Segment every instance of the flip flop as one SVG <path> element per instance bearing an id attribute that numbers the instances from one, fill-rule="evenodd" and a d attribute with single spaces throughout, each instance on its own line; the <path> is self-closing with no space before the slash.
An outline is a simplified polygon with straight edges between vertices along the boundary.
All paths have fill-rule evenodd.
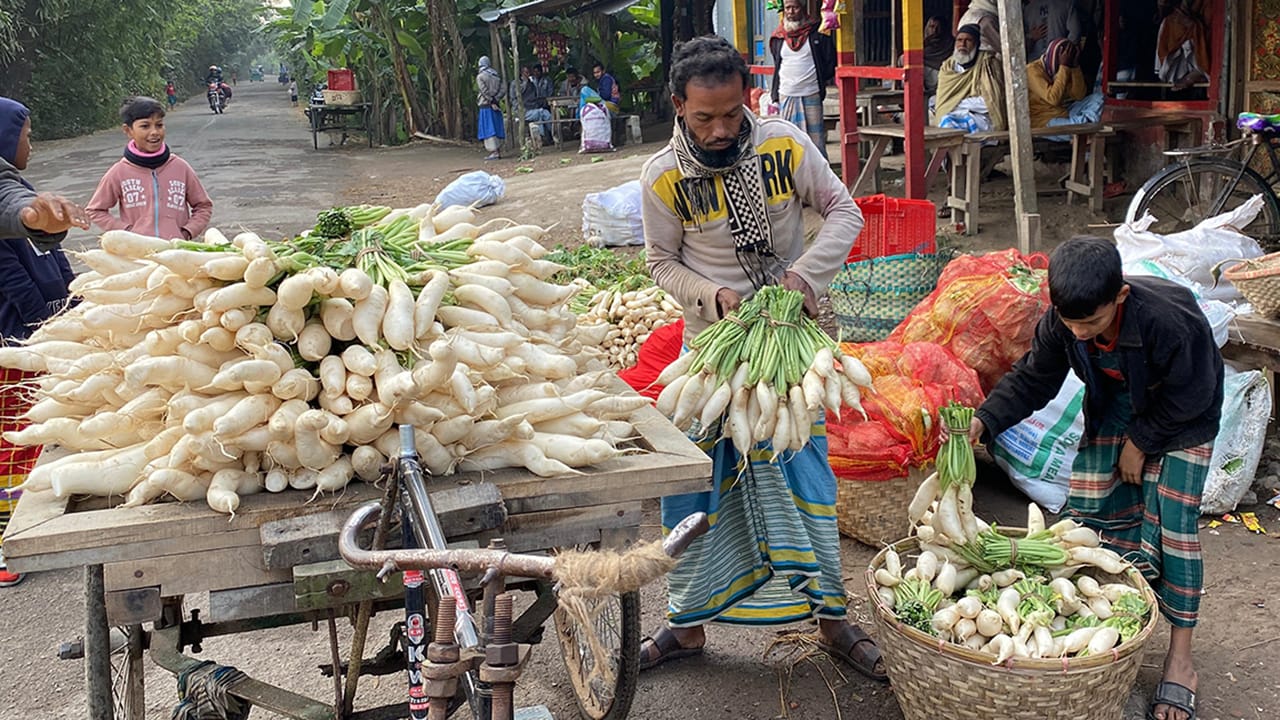
<path id="1" fill-rule="evenodd" d="M 688 648 L 683 647 L 669 628 L 663 628 L 654 635 L 643 638 L 641 644 L 643 654 L 646 643 L 651 642 L 658 650 L 658 655 L 651 659 L 642 654 L 639 670 L 645 671 L 667 662 L 700 655 L 704 652 L 704 647 Z"/>
<path id="2" fill-rule="evenodd" d="M 1158 685 L 1146 715 L 1146 720 L 1158 720 L 1155 711 L 1156 705 L 1164 705 L 1181 711 L 1187 714 L 1187 720 L 1195 720 L 1196 715 L 1195 706 L 1196 697 L 1195 692 L 1183 685 L 1169 681 L 1161 681 Z"/>
<path id="3" fill-rule="evenodd" d="M 842 661 L 860 673 L 869 678 L 880 682 L 885 682 L 889 680 L 887 673 L 875 671 L 875 667 L 880 661 L 881 655 L 873 640 L 858 626 L 852 625 L 852 642 L 845 646 L 831 645 L 820 639 L 818 644 L 821 649 L 833 658 Z M 871 655 L 869 664 L 860 660 L 852 653 L 856 647 L 864 642 L 870 643 L 874 651 Z"/>

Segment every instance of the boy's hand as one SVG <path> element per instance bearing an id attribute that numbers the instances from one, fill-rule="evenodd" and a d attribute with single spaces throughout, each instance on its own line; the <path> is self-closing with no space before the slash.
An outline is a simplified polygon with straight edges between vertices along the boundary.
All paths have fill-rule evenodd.
<path id="1" fill-rule="evenodd" d="M 792 271 L 786 271 L 781 280 L 781 285 L 788 290 L 799 292 L 804 296 L 803 307 L 805 313 L 811 317 L 817 317 L 818 311 L 817 300 L 813 291 L 809 285 L 799 274 Z"/>
<path id="2" fill-rule="evenodd" d="M 738 309 L 741 304 L 742 300 L 741 296 L 735 291 L 729 288 L 720 288 L 717 293 L 716 298 L 717 309 L 721 318 L 725 317 L 732 312 Z"/>
<path id="3" fill-rule="evenodd" d="M 1145 454 L 1127 439 L 1124 444 L 1116 467 L 1123 481 L 1130 484 L 1142 485 L 1142 471 L 1145 460 Z"/>
<path id="4" fill-rule="evenodd" d="M 985 430 L 985 426 L 981 420 L 976 416 L 971 419 L 969 431 L 969 439 L 972 445 L 976 445 L 980 443 Z"/>
<path id="5" fill-rule="evenodd" d="M 51 234 L 63 232 L 73 226 L 87 230 L 90 226 L 85 211 L 65 198 L 49 193 L 39 193 L 29 205 L 20 211 L 20 220 L 28 229 Z"/>

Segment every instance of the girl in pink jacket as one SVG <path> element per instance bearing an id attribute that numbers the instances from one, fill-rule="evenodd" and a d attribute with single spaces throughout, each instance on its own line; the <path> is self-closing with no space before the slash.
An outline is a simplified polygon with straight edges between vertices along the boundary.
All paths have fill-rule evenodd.
<path id="1" fill-rule="evenodd" d="M 164 106 L 150 97 L 137 97 L 126 101 L 121 110 L 124 134 L 130 139 L 123 158 L 113 165 L 102 178 L 86 209 L 93 223 L 104 231 L 121 229 L 166 239 L 193 239 L 204 232 L 212 215 L 213 204 L 191 166 L 169 150 L 165 143 Z M 110 209 L 118 207 L 119 217 L 112 216 Z"/>

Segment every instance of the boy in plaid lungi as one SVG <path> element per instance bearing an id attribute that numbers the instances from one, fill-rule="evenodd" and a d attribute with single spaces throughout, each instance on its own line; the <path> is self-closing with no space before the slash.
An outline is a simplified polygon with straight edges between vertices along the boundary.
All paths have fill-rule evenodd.
<path id="1" fill-rule="evenodd" d="M 1125 556 L 1151 581 L 1159 597 L 1161 612 L 1173 627 L 1163 675 L 1146 716 L 1150 720 L 1193 720 L 1197 682 L 1192 653 L 1192 632 L 1197 620 L 1203 573 L 1197 521 L 1223 397 L 1223 364 L 1210 328 L 1191 293 L 1180 285 L 1151 278 L 1124 278 L 1119 254 L 1110 240 L 1080 237 L 1065 242 L 1051 256 L 1048 279 L 1053 306 L 1039 323 L 1031 349 L 1000 382 L 974 417 L 970 439 L 988 441 L 1046 404 L 1057 392 L 1070 369 L 1086 383 L 1086 435 L 1073 469 L 1067 514 L 1098 530 L 1108 546 Z"/>

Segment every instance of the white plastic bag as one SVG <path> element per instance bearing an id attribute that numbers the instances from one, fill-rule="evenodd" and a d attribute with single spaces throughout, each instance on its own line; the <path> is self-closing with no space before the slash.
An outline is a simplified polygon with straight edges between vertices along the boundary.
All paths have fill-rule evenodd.
<path id="1" fill-rule="evenodd" d="M 1233 511 L 1253 482 L 1264 446 L 1266 430 L 1272 405 L 1271 390 L 1261 371 L 1252 370 L 1233 374 L 1229 371 L 1224 383 L 1224 398 L 1219 432 L 1216 437 L 1208 476 L 1206 480 L 1201 502 L 1201 513 L 1215 515 Z"/>
<path id="2" fill-rule="evenodd" d="M 438 207 L 445 208 L 453 205 L 482 207 L 496 203 L 505 195 L 505 183 L 501 177 L 482 171 L 474 171 L 460 176 L 443 189 L 436 197 L 435 202 Z"/>
<path id="3" fill-rule="evenodd" d="M 642 193 L 640 181 L 634 180 L 604 191 L 586 195 L 583 202 L 583 237 L 589 242 L 594 241 L 600 245 L 613 247 L 645 244 L 641 211 Z"/>
<path id="4" fill-rule="evenodd" d="M 580 115 L 581 134 L 580 153 L 601 152 L 609 152 L 614 150 L 611 142 L 612 134 L 612 124 L 608 111 L 600 105 L 592 103 L 587 103 L 581 108 Z"/>
<path id="5" fill-rule="evenodd" d="M 1173 273 L 1158 260 L 1144 259 L 1125 263 L 1123 267 L 1124 276 L 1148 276 L 1160 278 L 1181 284 L 1191 290 L 1211 327 L 1216 345 L 1220 348 L 1224 347 L 1228 339 L 1229 327 L 1238 310 L 1228 303 L 1217 300 L 1205 299 L 1203 295 L 1204 288 L 1192 281 Z"/>
<path id="6" fill-rule="evenodd" d="M 1073 465 L 1084 430 L 1083 402 L 1085 387 L 1075 374 L 1069 372 L 1059 393 L 1043 408 L 997 437 L 991 451 L 996 462 L 1009 476 L 1014 485 L 1030 498 L 1050 512 L 1059 512 L 1066 503 Z"/>
<path id="7" fill-rule="evenodd" d="M 1263 252 L 1257 241 L 1239 232 L 1234 228 L 1247 228 L 1263 207 L 1262 196 L 1255 196 L 1231 211 L 1205 220 L 1193 228 L 1168 235 L 1160 235 L 1148 230 L 1157 219 L 1149 214 L 1130 224 L 1123 224 L 1115 230 L 1114 236 L 1123 261 L 1127 264 L 1142 260 L 1155 260 L 1175 276 L 1191 281 L 1202 288 L 1202 296 L 1208 299 L 1223 301 L 1241 300 L 1239 292 L 1225 280 L 1215 286 L 1212 271 L 1215 266 L 1225 261 L 1260 257 Z"/>

